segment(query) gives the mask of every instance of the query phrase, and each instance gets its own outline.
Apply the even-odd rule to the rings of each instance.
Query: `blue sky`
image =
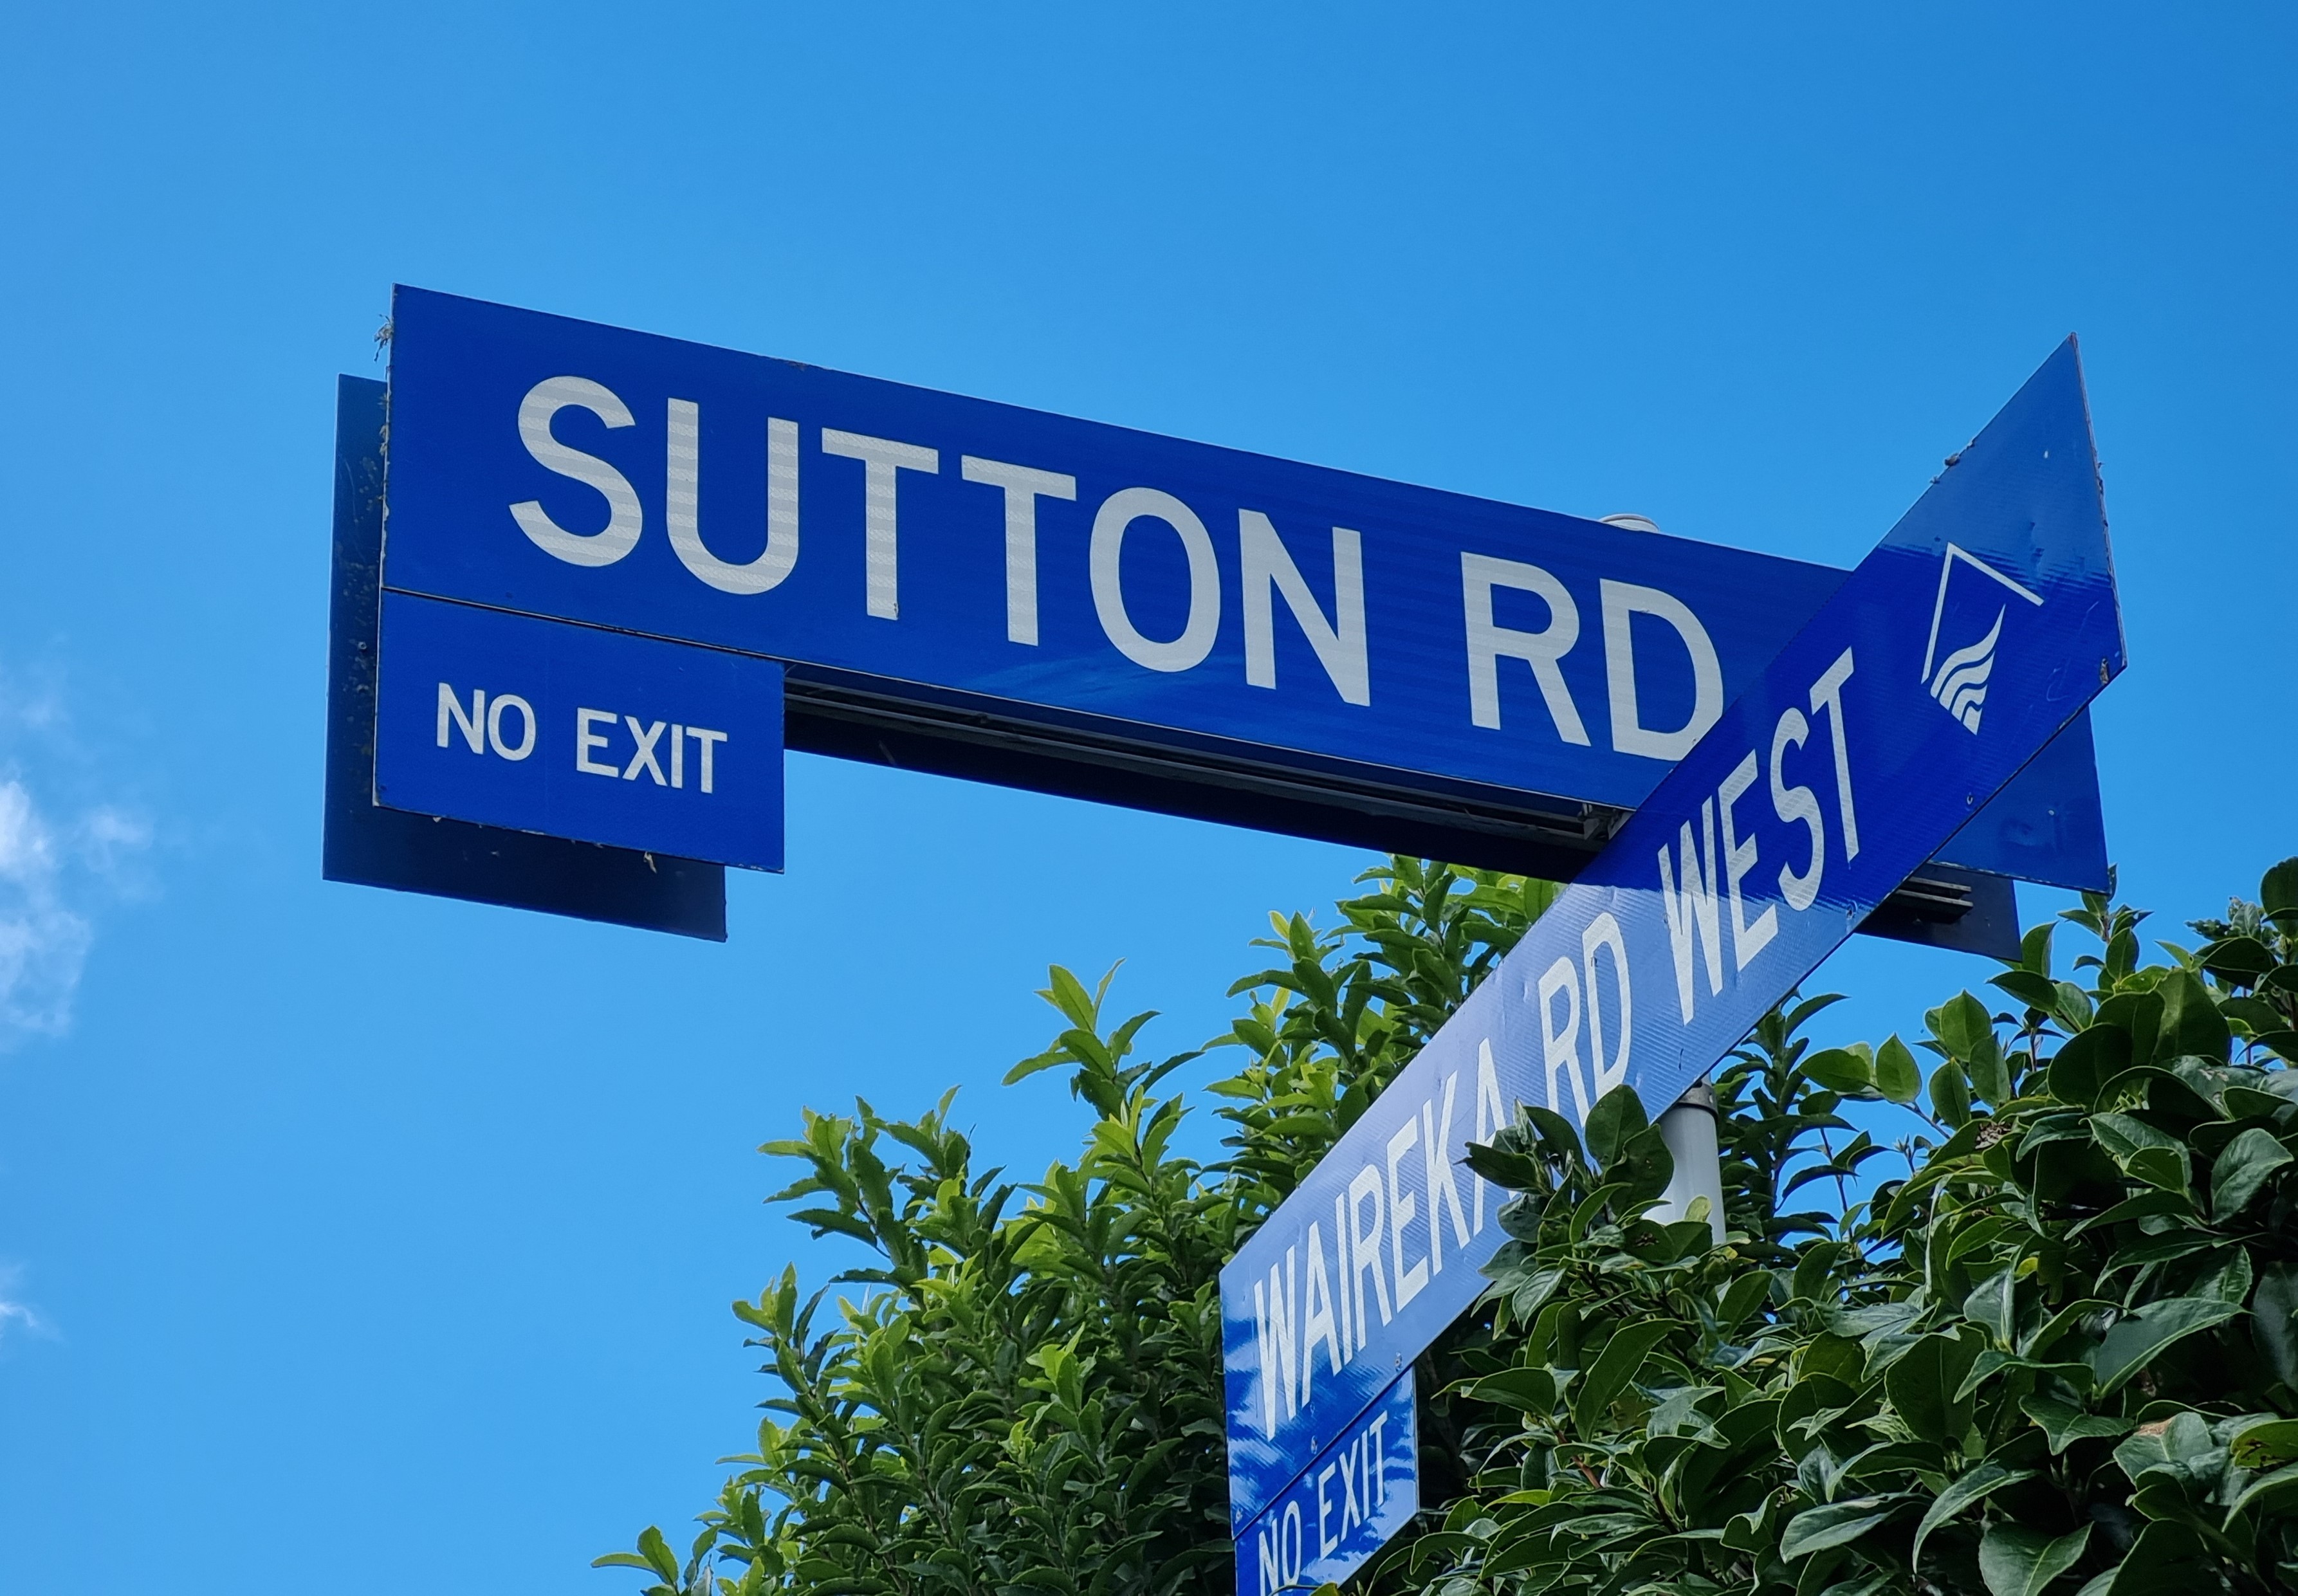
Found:
[[[2297,844],[2288,651],[2292,554],[2294,24],[2274,7],[599,7],[595,5],[10,6],[0,21],[0,1589],[166,1583],[190,1593],[325,1575],[343,1592],[622,1590],[587,1559],[700,1508],[763,1394],[725,1303],[814,1250],[757,1201],[781,1179],[752,1149],[855,1093],[912,1112],[957,1083],[988,1152],[1027,1170],[1073,1148],[1079,1120],[1056,1079],[994,1085],[1048,1030],[1032,989],[1050,960],[1095,972],[1124,957],[1120,1001],[1170,1013],[1153,1036],[1179,1048],[1218,1029],[1265,911],[1327,905],[1365,861],[1346,850],[794,757],[787,876],[735,878],[724,947],[320,883],[318,835],[333,377],[368,373],[390,285],[400,280],[1576,513],[1642,512],[1673,533],[1848,565],[2070,329],[2083,335],[2133,663],[2096,711],[2109,831],[2128,896],[2172,922],[2213,910]],[[1860,939],[1817,982],[1854,991],[1830,1035],[1901,1030],[1986,966]]]

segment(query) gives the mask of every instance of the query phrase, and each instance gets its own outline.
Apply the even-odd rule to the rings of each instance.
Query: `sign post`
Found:
[[[1577,1125],[1604,1091],[1630,1085],[1657,1119],[2054,739],[2125,665],[2124,647],[2078,353],[2069,339],[1682,757],[1600,855],[1251,1239],[1221,1275],[1231,1496],[1241,1591],[1273,1592],[1259,1552],[1268,1514],[1285,1511],[1305,1472],[1389,1394],[1401,1372],[1481,1294],[1480,1267],[1499,1245],[1498,1193],[1461,1165],[1467,1143],[1485,1141],[1524,1104],[1545,1105]]]

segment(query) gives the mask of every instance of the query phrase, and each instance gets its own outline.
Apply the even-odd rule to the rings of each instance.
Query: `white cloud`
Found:
[[[0,781],[0,1047],[31,1035],[58,1035],[69,1026],[72,1001],[93,935],[89,922],[66,904],[62,896],[63,862],[54,833],[21,781]]]
[[[17,1299],[16,1288],[21,1271],[18,1267],[0,1265],[0,1344],[4,1344],[13,1332],[53,1337],[55,1333],[53,1327],[31,1306]]]
[[[0,1051],[11,1050],[29,1038],[59,1036],[70,1028],[75,996],[95,934],[90,913],[98,902],[133,889],[132,864],[153,840],[150,825],[130,809],[112,802],[95,802],[62,818],[37,796],[23,773],[27,764],[52,773],[71,785],[85,786],[91,761],[73,738],[62,695],[52,683],[32,682],[0,669],[0,749],[9,756],[0,766]],[[26,1311],[0,1295],[0,1331]]]

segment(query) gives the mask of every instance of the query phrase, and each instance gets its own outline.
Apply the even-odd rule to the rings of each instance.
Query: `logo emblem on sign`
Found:
[[[1982,712],[2008,608],[2006,600],[1984,585],[1975,590],[1969,578],[1958,587],[1952,581],[1959,562],[2038,608],[2044,599],[2012,578],[1950,542],[1945,550],[1922,675],[1930,696],[1975,736],[1980,730]],[[1950,636],[1978,634],[1975,640],[1938,657],[1943,623]],[[1951,587],[1956,602],[1950,610]]]

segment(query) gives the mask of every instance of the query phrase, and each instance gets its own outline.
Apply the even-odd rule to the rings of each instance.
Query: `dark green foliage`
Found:
[[[1424,1519],[1369,1571],[1368,1590],[1496,1593],[2090,1596],[2298,1590],[2298,860],[2162,964],[2143,964],[2138,914],[2096,900],[2028,936],[2020,963],[1929,1012],[1922,1040],[1814,1051],[1800,1032],[1833,998],[1790,999],[1717,1071],[1728,1237],[1649,1217],[1669,1160],[1632,1094],[1607,1097],[1584,1129],[1531,1110],[1470,1162],[1513,1192],[1490,1293],[1422,1360]],[[1028,1186],[975,1171],[944,1105],[913,1123],[809,1115],[805,1138],[767,1149],[801,1161],[798,1219],[869,1247],[856,1299],[803,1302],[790,1273],[741,1313],[779,1383],[769,1417],[682,1565],[655,1530],[612,1561],[648,1569],[653,1592],[1225,1592],[1228,1584],[1215,1278],[1219,1268],[1550,901],[1545,884],[1395,860],[1328,931],[1279,919],[1269,966],[1236,984],[1251,1007],[1215,1045],[1244,1047],[1244,1067],[1212,1087],[1229,1132],[1223,1162],[1203,1167],[1172,1151],[1183,1102],[1156,1088],[1191,1054],[1150,1064],[1132,1053],[1145,1015],[1105,1027],[1098,993],[1057,970],[1047,994],[1065,1029],[1013,1075],[1061,1067],[1095,1117],[1082,1156]],[[1885,1146],[1845,1117],[1846,1103],[1905,1106],[1909,1139]],[[2054,929],[2089,932],[2098,949],[2054,972]]]
[[[1731,1245],[1638,1223],[1632,1193],[1585,1224],[1590,1174],[1567,1146],[1549,1149],[1534,1178],[1512,1165],[1520,1239],[1493,1265],[1503,1302],[1536,1287],[1545,1305],[1527,1326],[1504,1320],[1492,1350],[1509,1361],[1482,1382],[1537,1394],[1476,1431],[1477,1474],[1442,1526],[1389,1559],[1388,1580],[1443,1592],[2262,1592],[2298,1588],[2298,1074],[2283,1066],[2298,993],[2298,863],[2270,872],[2261,897],[2201,927],[2209,946],[2142,967],[2136,913],[2094,899],[2064,917],[2102,945],[2075,963],[2087,984],[2053,979],[2049,927],[1993,985],[2018,1005],[1999,1014],[1966,992],[1927,1014],[1934,1132],[1908,1145],[1908,1172],[1836,1216],[1783,1211],[1799,1182],[1831,1182],[1881,1152],[1835,1116],[1840,1096],[1900,1099],[1911,1066],[1891,1045],[1806,1055],[1794,1034],[1811,1005],[1769,1018],[1717,1083],[1730,1103]]]

